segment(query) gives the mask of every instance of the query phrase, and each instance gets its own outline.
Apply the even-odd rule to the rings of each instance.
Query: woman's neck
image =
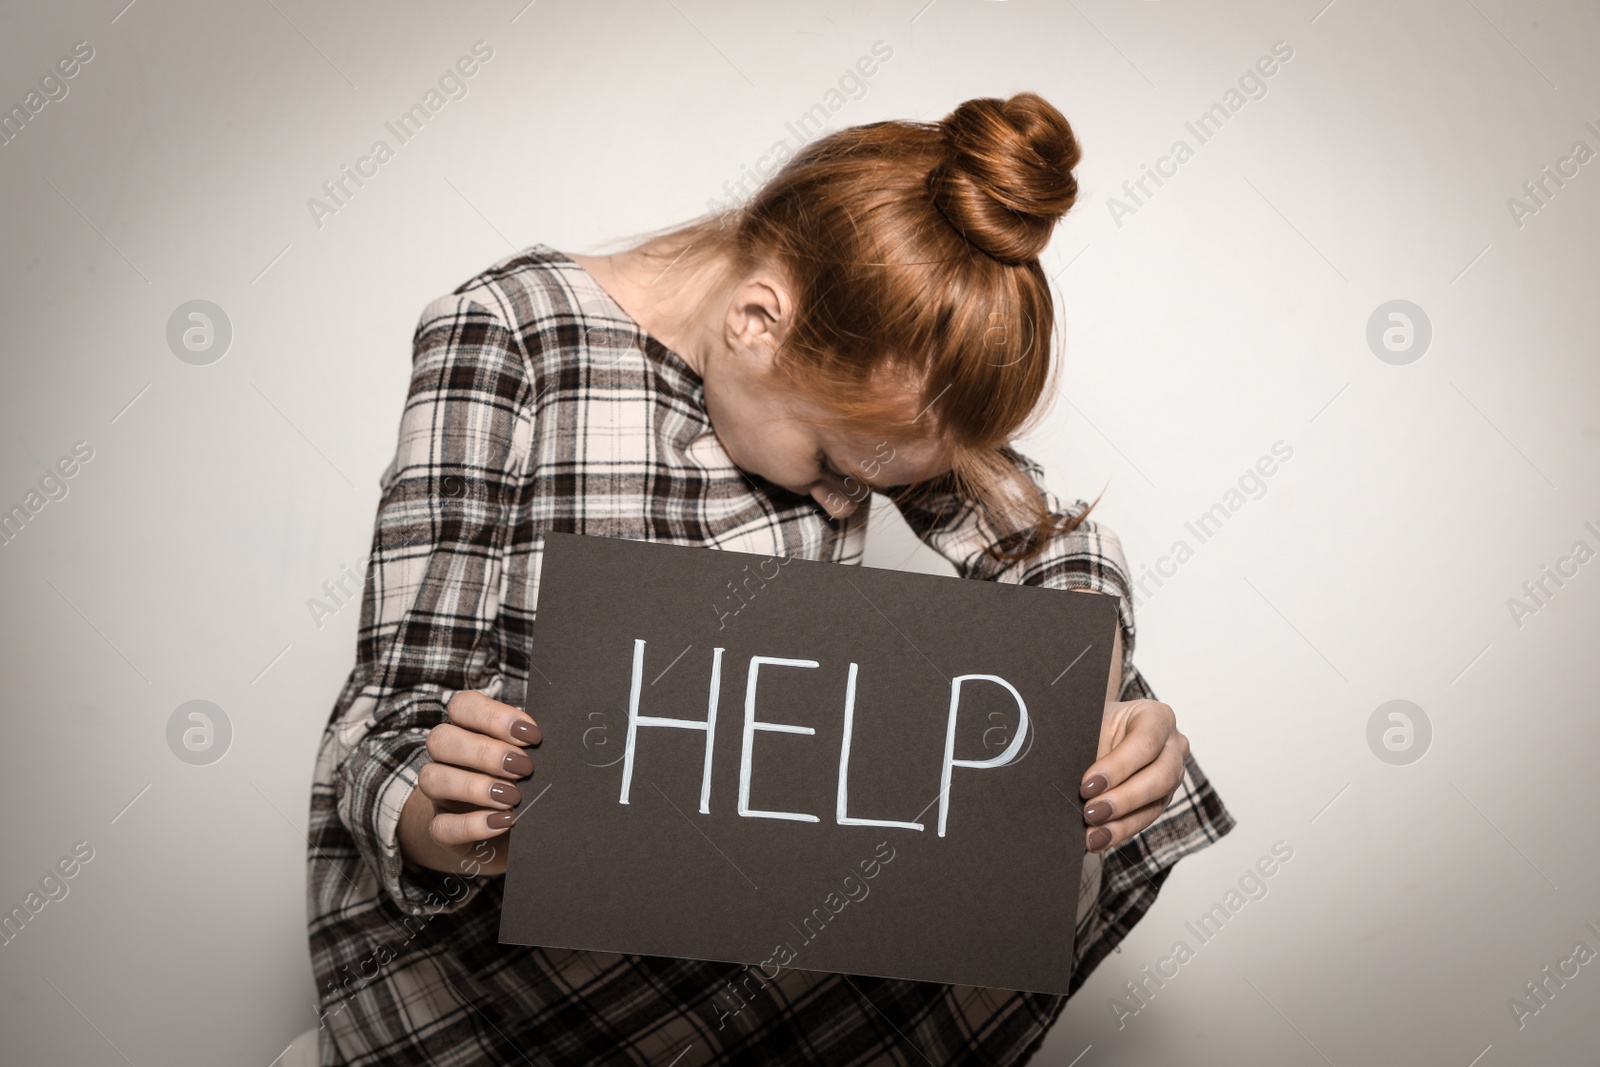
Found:
[[[706,361],[724,344],[721,312],[726,306],[724,257],[697,258],[692,263],[684,257],[663,254],[647,245],[604,256],[568,256],[590,273],[625,312],[664,345],[682,358],[699,375],[704,376]]]

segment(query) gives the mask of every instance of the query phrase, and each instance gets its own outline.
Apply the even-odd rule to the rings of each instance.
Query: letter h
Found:
[[[719,699],[722,647],[714,648],[707,715],[704,721],[657,716],[646,716],[639,713],[645,641],[636,638],[634,646],[623,773],[619,803],[628,805],[633,772],[638,728],[642,726],[665,727],[705,731],[706,739],[699,812],[708,815],[716,718]]]

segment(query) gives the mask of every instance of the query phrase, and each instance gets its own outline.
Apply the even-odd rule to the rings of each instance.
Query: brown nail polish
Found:
[[[1084,798],[1091,798],[1105,791],[1108,787],[1108,782],[1104,774],[1097,774],[1084,781],[1081,786],[1080,793]]]
[[[1089,852],[1099,852],[1108,846],[1112,837],[1110,831],[1102,827],[1097,827],[1089,832],[1087,841]]]
[[[510,735],[517,740],[532,744],[542,741],[542,733],[536,723],[526,719],[518,719],[510,727]]]
[[[505,772],[515,777],[524,777],[532,773],[534,765],[531,759],[521,751],[513,751],[506,754],[503,760],[503,768]]]
[[[512,825],[515,819],[515,813],[508,811],[501,811],[490,814],[486,820],[489,827],[496,830],[508,828]]]
[[[1085,821],[1091,825],[1099,825],[1110,819],[1113,813],[1112,803],[1108,800],[1103,800],[1087,805],[1084,809]]]
[[[506,783],[495,783],[490,787],[489,794],[493,801],[513,806],[520,803],[521,797],[520,791],[514,786]]]

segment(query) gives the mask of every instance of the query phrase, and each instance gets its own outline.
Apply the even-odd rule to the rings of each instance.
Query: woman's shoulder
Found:
[[[419,316],[413,339],[417,350],[449,350],[455,361],[491,361],[532,383],[535,395],[545,393],[545,383],[562,380],[573,365],[599,360],[608,365],[619,361],[609,349],[628,341],[631,335],[618,310],[598,282],[572,258],[544,244],[533,244],[498,260],[443,295],[430,301]],[[429,332],[436,335],[431,344],[423,341]]]
[[[438,318],[459,314],[462,309],[476,304],[507,329],[522,337],[542,331],[577,325],[599,302],[592,278],[567,256],[544,244],[533,244],[498,260],[443,295],[432,300],[421,317],[419,331]]]

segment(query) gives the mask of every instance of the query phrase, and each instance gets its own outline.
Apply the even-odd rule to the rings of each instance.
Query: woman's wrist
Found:
[[[445,849],[432,839],[428,827],[435,813],[432,801],[419,789],[413,789],[403,805],[398,824],[397,835],[399,848],[403,861],[414,866],[447,873],[454,872],[453,858],[448,856]]]
[[[399,849],[403,861],[414,866],[442,873],[468,877],[503,874],[506,868],[507,838],[505,834],[455,849],[439,844],[430,831],[430,823],[440,811],[422,789],[417,787],[408,797],[402,809],[397,834]]]

